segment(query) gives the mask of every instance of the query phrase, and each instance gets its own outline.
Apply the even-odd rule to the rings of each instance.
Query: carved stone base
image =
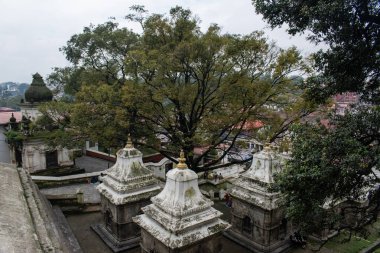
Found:
[[[121,252],[125,252],[129,249],[134,248],[139,246],[140,240],[140,236],[137,236],[133,238],[127,240],[121,241],[117,240],[104,226],[105,225],[98,224],[96,225],[92,225],[91,227],[105,243],[106,243],[108,247],[110,247],[113,252],[117,252],[117,253]]]
[[[268,245],[263,245],[256,243],[249,239],[239,233],[236,232],[231,229],[230,229],[223,233],[223,235],[240,245],[255,253],[278,253],[285,252],[290,249],[293,245],[291,241],[289,240],[285,240],[274,243],[276,244]]]

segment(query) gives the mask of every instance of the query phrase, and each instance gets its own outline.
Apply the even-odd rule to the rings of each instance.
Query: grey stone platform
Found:
[[[50,204],[32,181],[30,175],[24,170],[20,168],[16,168],[11,165],[0,164],[0,200],[0,252],[9,253],[7,252],[18,253],[38,253],[43,252],[66,253],[82,253],[79,245],[76,241],[68,242],[67,238],[71,238],[75,239],[70,230],[62,231],[62,227],[68,227],[63,222],[59,222],[59,217],[56,216]]]
[[[233,231],[233,230],[230,229],[223,233],[223,235],[238,244],[249,250],[254,253],[278,253],[287,252],[293,245],[291,241],[290,240],[286,240],[285,242],[280,242],[271,246],[269,248],[262,245],[256,243]],[[284,244],[282,245],[277,245],[282,243]]]
[[[117,253],[121,252],[125,252],[128,250],[139,246],[140,240],[140,236],[124,241],[119,241],[111,235],[108,231],[103,225],[98,224],[96,225],[91,225],[91,229],[103,240],[112,251]]]

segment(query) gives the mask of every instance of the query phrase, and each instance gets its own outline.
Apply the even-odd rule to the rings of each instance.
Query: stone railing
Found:
[[[61,186],[74,184],[81,183],[90,183],[92,178],[97,177],[103,172],[92,172],[90,173],[86,173],[73,175],[57,177],[49,176],[31,176],[33,181],[37,184],[39,188],[47,188]]]

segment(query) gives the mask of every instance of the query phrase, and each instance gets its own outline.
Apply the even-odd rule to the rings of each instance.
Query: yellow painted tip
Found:
[[[128,134],[128,138],[127,143],[125,147],[126,148],[134,148],[131,138],[130,134]]]
[[[180,169],[185,169],[187,168],[185,156],[183,150],[181,150],[180,154],[179,163],[177,164],[177,168]]]

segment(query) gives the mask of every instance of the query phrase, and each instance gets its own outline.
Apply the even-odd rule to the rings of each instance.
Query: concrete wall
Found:
[[[28,140],[23,142],[23,147],[22,156],[23,168],[27,170],[31,173],[47,169],[46,162],[46,152],[50,150],[47,147],[42,140]],[[70,166],[74,164],[72,157],[71,151],[64,148],[58,148],[57,151],[58,166]]]
[[[5,131],[4,126],[0,126],[0,162],[5,163],[11,163],[11,152],[9,146],[6,141],[6,138],[4,134]]]
[[[141,214],[141,208],[151,203],[149,200],[139,202],[129,203],[122,205],[117,206],[113,204],[105,197],[101,194],[101,210],[103,217],[103,223],[104,227],[108,230],[120,241],[130,239],[140,235],[140,229],[138,225],[132,221],[132,217]],[[111,213],[111,224],[107,226],[107,218],[108,212]]]
[[[242,235],[258,246],[259,248],[264,247],[274,247],[287,239],[289,234],[289,225],[284,218],[284,210],[281,208],[269,211],[240,200],[235,198],[233,199],[231,223],[233,231]],[[243,220],[245,217],[249,217],[251,221],[251,228],[249,232],[243,230]]]
[[[38,110],[37,108],[39,104],[40,103],[35,103],[33,104],[25,102],[26,103],[20,104],[20,108],[23,116],[27,117],[28,118],[30,117],[31,120],[34,121],[40,116],[41,116],[41,114]]]

